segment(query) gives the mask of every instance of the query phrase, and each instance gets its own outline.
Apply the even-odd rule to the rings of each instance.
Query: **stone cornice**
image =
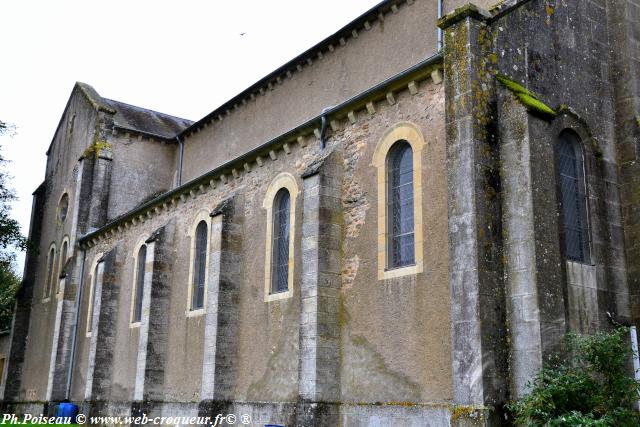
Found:
[[[130,128],[121,125],[113,124],[112,136],[117,136],[121,134],[127,137],[127,135],[132,136],[136,136],[140,140],[147,138],[148,140],[161,142],[166,143],[175,143],[176,141],[175,137],[167,137],[149,132]]]
[[[488,23],[492,23],[527,3],[528,3],[532,0],[505,0],[496,4],[488,12],[472,3],[469,3],[456,9],[452,12],[442,17],[438,22],[438,27],[444,30],[461,21],[467,18],[471,18],[478,21],[483,21]]]
[[[441,18],[438,22],[438,27],[444,30],[457,23],[465,19],[470,18],[482,21],[487,21],[492,18],[492,15],[488,12],[471,3],[468,3]]]
[[[348,125],[356,123],[360,114],[375,114],[377,102],[382,102],[393,105],[398,93],[407,91],[414,96],[419,90],[419,83],[430,78],[437,84],[442,83],[442,55],[439,53],[429,58],[353,97],[279,136],[270,140],[250,151],[221,165],[214,169],[178,187],[160,195],[111,221],[102,227],[79,238],[77,243],[82,247],[87,248],[93,246],[104,237],[114,234],[146,220],[161,212],[215,188],[226,184],[231,180],[239,179],[244,174],[250,173],[254,167],[261,167],[268,161],[277,161],[280,156],[290,154],[295,146],[304,147],[309,143],[319,139],[322,116],[326,116],[331,131],[335,132]]]

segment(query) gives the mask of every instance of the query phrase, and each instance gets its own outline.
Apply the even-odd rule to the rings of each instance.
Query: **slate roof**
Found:
[[[192,121],[151,110],[117,101],[104,98],[101,98],[116,112],[114,116],[114,123],[116,127],[141,132],[147,134],[155,135],[169,139],[174,137],[183,130],[192,124]]]

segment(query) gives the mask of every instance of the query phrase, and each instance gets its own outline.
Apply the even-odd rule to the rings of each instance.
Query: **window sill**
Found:
[[[141,324],[141,322],[139,321],[135,322],[130,323],[129,328],[133,329],[134,328],[139,328]]]
[[[269,294],[265,296],[265,302],[268,302],[281,300],[286,299],[292,297],[292,290],[290,289],[288,290],[283,292],[273,293],[269,293]]]
[[[406,266],[379,271],[378,280],[387,280],[411,275],[415,275],[423,271],[421,264],[414,264]]]
[[[197,317],[202,316],[206,314],[206,310],[204,308],[200,308],[202,309],[190,310],[186,311],[185,314],[187,318]]]
[[[90,331],[88,332],[86,332],[85,335],[86,338],[90,338],[92,336],[92,332]]]
[[[589,262],[585,262],[574,260],[567,258],[565,258],[565,260],[568,264],[569,263],[582,266],[595,267],[596,265],[595,263]]]
[[[47,297],[42,299],[42,303],[44,303],[42,304],[50,302],[51,298],[50,296]]]

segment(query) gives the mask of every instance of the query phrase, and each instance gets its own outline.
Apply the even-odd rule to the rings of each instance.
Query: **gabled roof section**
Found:
[[[180,132],[192,124],[192,121],[151,110],[108,99],[103,100],[115,111],[114,120],[114,125],[118,128],[161,137],[168,139],[172,139]]]
[[[85,97],[93,107],[97,111],[103,111],[111,114],[115,113],[115,110],[105,103],[103,98],[97,93],[93,87],[85,83],[80,82],[76,82],[74,89],[71,95],[77,89],[81,91]],[[66,113],[66,107],[65,110]]]
[[[191,125],[193,121],[116,101],[104,98],[90,85],[82,82],[76,82],[70,95],[51,142],[46,153],[48,155],[56,135],[62,124],[72,99],[76,91],[80,92],[96,112],[103,112],[114,116],[114,127],[127,131],[138,133],[165,140],[173,140],[175,136]]]

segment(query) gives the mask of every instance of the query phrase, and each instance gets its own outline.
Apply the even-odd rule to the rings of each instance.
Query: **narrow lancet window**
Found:
[[[63,272],[64,267],[66,262],[68,249],[68,243],[66,240],[63,244],[60,257],[59,264],[59,269],[58,273],[60,276]],[[57,284],[57,292],[59,292],[62,290],[60,286],[60,279],[58,278],[56,282]]]
[[[135,290],[134,311],[133,322],[140,322],[142,314],[142,305],[144,286],[145,267],[146,259],[146,254],[147,248],[144,244],[139,250],[137,258]]]
[[[588,263],[590,258],[589,249],[589,237],[587,211],[587,202],[584,169],[584,154],[580,140],[573,132],[565,131],[560,136],[558,147],[559,180],[560,186],[560,199],[564,237],[565,255],[568,260],[583,263]]]
[[[54,271],[55,253],[55,249],[52,247],[49,252],[48,260],[47,273],[45,288],[45,292],[44,297],[47,298],[50,296],[51,292],[52,283],[54,279]]]
[[[413,155],[411,147],[406,141],[398,141],[389,151],[387,168],[388,172],[388,187],[387,192],[388,204],[387,208],[388,222],[387,236],[388,240],[388,268],[397,268],[415,264],[414,215],[413,170]]]
[[[273,218],[272,267],[272,293],[286,292],[288,288],[289,262],[290,216],[290,195],[287,189],[282,188],[278,191],[274,200]]]
[[[89,298],[90,298],[89,303],[89,308],[87,318],[87,333],[89,334],[92,332],[93,328],[94,304],[96,290],[96,286],[98,281],[98,271],[100,263],[98,263],[95,268],[93,274],[90,293]]]
[[[193,272],[192,295],[192,310],[200,309],[204,307],[204,298],[205,280],[206,262],[207,240],[208,231],[206,221],[201,221],[196,228],[195,237],[195,246]]]

